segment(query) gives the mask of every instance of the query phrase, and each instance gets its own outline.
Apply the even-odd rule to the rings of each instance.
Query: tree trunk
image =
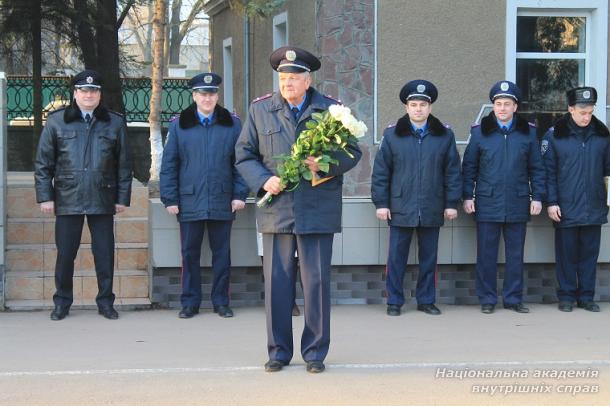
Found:
[[[118,32],[115,27],[117,23],[117,7],[116,0],[98,0],[98,12],[96,18],[96,39],[98,54],[97,69],[104,79],[103,90],[103,96],[105,104],[112,110],[124,113],[124,107],[121,89],[119,59],[119,51]]]
[[[30,0],[31,20],[32,61],[33,85],[33,113],[34,117],[33,136],[33,153],[32,158],[35,159],[36,151],[39,138],[42,131],[42,58],[41,23],[41,9],[42,7],[41,0]]]
[[[180,15],[182,4],[182,0],[174,0],[171,7],[170,33],[169,54],[169,65],[176,65],[180,63],[180,47],[182,39],[180,35]]]
[[[161,129],[162,91],[163,81],[164,59],[165,31],[167,23],[166,14],[166,0],[155,0],[155,12],[153,21],[154,41],[153,39],[152,80],[152,88],[150,104],[150,113],[149,117],[150,133],[151,157],[150,182],[158,182],[163,148]]]
[[[87,0],[74,0],[74,5],[73,22],[77,29],[79,45],[81,50],[85,67],[92,69],[96,68],[97,60],[96,43],[89,17],[90,15],[96,13],[90,10],[90,6],[87,4]]]

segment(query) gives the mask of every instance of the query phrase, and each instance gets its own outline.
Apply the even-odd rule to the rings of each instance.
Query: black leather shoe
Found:
[[[320,373],[324,371],[325,370],[325,366],[323,362],[321,361],[307,361],[306,370],[311,373]]]
[[[491,304],[482,304],[481,307],[481,312],[485,314],[490,314],[494,313],[495,305]]]
[[[573,304],[570,302],[564,301],[560,301],[558,305],[558,309],[563,312],[572,312],[573,308]]]
[[[591,312],[600,312],[600,309],[598,305],[593,301],[587,301],[583,302],[578,300],[577,305],[577,306]]]
[[[399,316],[401,313],[401,307],[397,305],[393,305],[391,304],[387,306],[387,310],[386,311],[387,315],[392,316]]]
[[[106,306],[108,307],[103,307],[98,309],[98,314],[99,314],[106,318],[111,320],[115,320],[119,318],[119,315],[117,311],[111,306]]]
[[[292,316],[300,316],[300,310],[297,304],[294,304],[292,310]]]
[[[199,309],[195,307],[191,307],[187,306],[182,308],[182,309],[179,313],[179,318],[186,319],[191,318],[195,315],[199,313]]]
[[[67,306],[56,305],[54,309],[51,313],[50,315],[50,319],[56,321],[64,319],[69,313],[69,307]]]
[[[518,313],[529,313],[529,309],[526,307],[521,303],[516,303],[518,304],[504,304],[504,308],[507,309],[512,310]]]
[[[441,311],[433,304],[418,304],[417,306],[417,310],[425,312],[426,314],[433,315],[440,315]]]
[[[281,370],[284,366],[288,365],[288,362],[283,361],[279,360],[272,360],[270,359],[264,366],[266,372],[277,372]]]
[[[214,308],[214,312],[218,314],[221,317],[225,318],[229,318],[234,316],[232,309],[228,306],[222,305],[220,306],[215,306]]]

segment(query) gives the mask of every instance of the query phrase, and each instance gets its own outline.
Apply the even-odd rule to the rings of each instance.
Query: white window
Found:
[[[598,91],[598,102],[595,113],[604,122],[606,117],[607,56],[608,0],[581,0],[577,2],[568,0],[507,0],[506,77],[518,84],[523,93],[523,100],[519,110],[526,115],[529,120],[537,123],[540,134],[550,127],[555,119],[567,111],[566,91],[576,86],[594,86]]]
[[[233,103],[233,65],[232,42],[232,38],[230,37],[223,40],[223,79],[224,99],[223,103],[225,108],[230,111],[233,111],[234,108]]]
[[[288,45],[288,29],[287,14],[288,13],[284,12],[273,17],[273,50]],[[279,81],[277,72],[273,72],[273,90],[276,91],[279,89]]]

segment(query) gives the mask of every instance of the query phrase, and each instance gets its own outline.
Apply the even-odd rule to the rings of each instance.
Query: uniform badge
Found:
[[[510,86],[509,85],[507,82],[503,82],[502,84],[501,82],[500,89],[503,91],[508,91]]]
[[[86,79],[86,82],[89,84],[93,83],[93,78],[92,76],[88,76]]]
[[[213,79],[211,75],[206,75],[204,78],[204,82],[207,84],[210,84],[211,83]]]
[[[541,154],[544,155],[548,149],[548,144],[549,144],[548,140],[542,140],[541,145]]]
[[[426,86],[423,84],[419,84],[416,89],[419,93],[423,93],[426,89]]]
[[[292,62],[296,60],[296,52],[292,50],[287,50],[285,56],[287,60]]]
[[[589,90],[585,90],[582,95],[584,99],[590,99],[591,95],[591,92]]]

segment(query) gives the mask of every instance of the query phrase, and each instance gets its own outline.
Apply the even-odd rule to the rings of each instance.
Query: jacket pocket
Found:
[[[530,196],[530,192],[529,187],[525,188],[520,188],[517,193],[518,196],[521,197],[528,197]]]
[[[193,195],[194,193],[194,187],[191,183],[191,185],[185,185],[180,187],[179,192],[180,195]]]
[[[271,154],[277,153],[281,153],[281,151],[274,151],[274,143],[278,142],[276,138],[278,137],[281,131],[281,127],[278,125],[276,126],[271,126],[266,128],[264,132],[265,146],[266,150]],[[276,145],[276,149],[278,149]]]
[[[486,183],[477,183],[475,190],[475,197],[478,196],[482,196],[489,197],[493,195],[493,187]]]

